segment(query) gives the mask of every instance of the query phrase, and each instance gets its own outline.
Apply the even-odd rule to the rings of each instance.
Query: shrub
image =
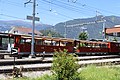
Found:
[[[68,54],[66,50],[62,51],[60,50],[59,52],[55,52],[54,56],[52,57],[54,58],[53,61],[52,69],[53,71],[53,75],[55,75],[57,80],[73,80],[77,79],[77,76],[78,72],[77,71],[79,67],[78,63],[77,65],[77,60],[72,54]]]

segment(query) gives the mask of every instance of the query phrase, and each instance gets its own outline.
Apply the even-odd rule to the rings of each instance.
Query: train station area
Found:
[[[120,37],[120,25],[117,25],[111,28],[107,28],[105,29],[105,33],[108,35]]]
[[[106,39],[110,40],[110,37],[115,38],[119,39],[118,40],[119,43],[120,41],[120,25],[115,25],[114,27],[110,28],[105,28],[105,35]]]

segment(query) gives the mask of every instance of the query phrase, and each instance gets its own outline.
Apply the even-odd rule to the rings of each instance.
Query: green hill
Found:
[[[53,29],[57,32],[58,32],[62,35],[64,36],[65,34],[65,23],[66,25],[66,26],[79,24],[84,24],[85,25],[80,26],[80,25],[79,26],[75,26],[67,27],[66,30],[66,35],[67,33],[66,37],[69,38],[78,38],[79,33],[83,31],[86,31],[89,35],[89,39],[97,38],[98,39],[102,39],[103,37],[102,30],[103,32],[103,22],[98,22],[103,20],[102,17],[104,16],[99,16],[97,17],[87,18],[81,19],[77,19],[71,20],[64,22],[59,23],[55,25],[55,26],[51,28],[51,30]],[[108,28],[112,27],[116,25],[119,25],[120,23],[120,17],[116,16],[105,16],[104,18],[106,21],[105,27]],[[88,24],[88,23],[92,23],[90,24]],[[86,22],[87,24],[86,26]]]

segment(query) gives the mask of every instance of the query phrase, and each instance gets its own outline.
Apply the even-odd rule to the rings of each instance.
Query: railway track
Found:
[[[42,57],[38,57],[40,58],[35,58],[31,59],[27,58],[21,59],[16,59],[15,63],[14,64],[13,58],[7,60],[6,58],[6,60],[2,60],[1,58],[0,63],[0,73],[12,73],[13,69],[14,66],[18,68],[23,67],[22,71],[24,72],[31,71],[39,71],[50,70],[52,63],[52,59],[53,61],[52,57],[47,57],[43,60],[42,61]],[[120,63],[120,56],[116,55],[108,55],[104,56],[87,56],[77,57],[78,59],[78,63],[80,66],[81,67],[86,66],[92,64],[99,65],[97,66],[106,65],[112,65],[110,64],[119,65]]]

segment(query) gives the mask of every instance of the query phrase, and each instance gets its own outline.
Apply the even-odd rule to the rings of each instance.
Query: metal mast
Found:
[[[33,24],[32,31],[32,40],[31,49],[31,53],[30,57],[35,57],[34,50],[34,34],[35,22],[35,10],[36,4],[36,0],[33,0],[33,22],[32,26]]]
[[[65,29],[65,33],[64,34],[65,38],[67,38],[67,30],[66,21],[64,25]]]
[[[29,3],[34,3],[33,4],[33,14],[32,15],[34,16],[27,16],[27,19],[32,20],[32,38],[31,49],[31,53],[29,57],[32,58],[36,57],[35,56],[34,51],[34,35],[35,23],[36,17],[35,16],[36,4],[36,0],[33,0],[33,2],[30,1],[32,0],[27,1],[29,2],[24,3],[25,5]]]
[[[106,21],[107,20],[103,19],[103,39],[104,41],[106,37],[104,36],[106,35],[105,32],[105,25]]]

